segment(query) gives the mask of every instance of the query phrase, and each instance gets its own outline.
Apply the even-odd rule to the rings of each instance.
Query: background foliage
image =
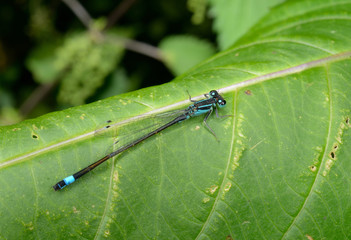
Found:
[[[86,103],[136,89],[168,82],[202,60],[212,55],[218,49],[226,49],[273,6],[281,1],[264,1],[259,8],[252,8],[258,1],[234,1],[178,0],[160,1],[156,0],[144,1],[133,0],[113,1],[109,0],[93,1],[84,1],[81,6],[75,1],[63,1],[59,0],[49,1],[40,0],[18,1],[4,0],[0,5],[0,96],[0,124],[4,125],[11,124],[26,118],[38,116],[48,112]]]
[[[28,1],[2,1],[0,5],[0,32],[1,36],[0,43],[0,117],[2,124],[10,124],[27,117],[32,117],[71,106],[89,102],[135,89],[167,82],[173,78],[172,74],[167,69],[157,47],[151,49],[153,57],[149,57],[144,54],[133,51],[126,51],[124,46],[115,40],[108,41],[99,39],[97,31],[105,29],[105,33],[108,37],[119,36],[132,37],[142,43],[156,46],[167,36],[175,34],[189,34],[196,35],[201,38],[214,39],[209,18],[202,18],[198,26],[191,23],[192,13],[188,10],[186,1],[137,1],[133,0],[117,1],[104,0],[100,1],[83,1],[83,6],[93,19],[89,30],[63,1],[58,0],[54,1],[32,0]],[[197,10],[198,6],[194,5],[193,9]]]

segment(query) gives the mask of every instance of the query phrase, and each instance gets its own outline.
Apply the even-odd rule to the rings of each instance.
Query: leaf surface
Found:
[[[210,12],[214,19],[214,29],[218,35],[217,39],[220,49],[225,50],[241,37],[255,24],[264,16],[269,12],[270,8],[284,1],[285,0],[267,0],[263,1],[251,0],[239,1],[241,0],[210,0],[211,11]]]
[[[15,125],[0,128],[0,191],[1,239],[63,239],[72,238],[103,239],[287,239],[351,239],[349,228],[351,221],[350,193],[351,151],[350,113],[351,71],[351,1],[290,1],[275,9],[231,48],[202,63],[168,84],[121,95],[91,104],[53,113]],[[54,192],[51,187],[58,181],[102,157],[114,141],[113,137],[96,135],[95,130],[110,119],[116,124],[126,121],[131,124],[125,128],[143,127],[142,114],[185,108],[189,103],[186,89],[195,99],[212,89],[218,89],[227,102],[227,107],[219,109],[219,115],[233,115],[223,118],[210,117],[208,123],[219,138],[219,143],[202,124],[202,117],[193,118],[175,125],[118,156],[59,192]]]

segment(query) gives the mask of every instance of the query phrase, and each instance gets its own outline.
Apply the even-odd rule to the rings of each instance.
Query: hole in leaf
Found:
[[[34,139],[38,139],[39,138],[38,135],[34,134],[32,134],[32,138]]]
[[[313,165],[311,167],[310,165],[310,170],[314,172],[315,171],[317,170],[317,167]]]
[[[108,125],[104,127],[106,128],[106,129],[111,127],[111,125]],[[107,120],[106,123],[111,123],[112,121],[111,120]]]
[[[333,152],[331,152],[329,156],[330,156],[331,159],[335,159],[335,153]]]

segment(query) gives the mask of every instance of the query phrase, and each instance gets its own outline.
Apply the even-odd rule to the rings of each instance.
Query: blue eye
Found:
[[[224,100],[218,100],[218,104],[221,106],[222,106],[226,105],[226,101]]]
[[[215,97],[219,95],[217,91],[216,90],[212,90],[212,92],[211,90],[209,94],[213,97]]]

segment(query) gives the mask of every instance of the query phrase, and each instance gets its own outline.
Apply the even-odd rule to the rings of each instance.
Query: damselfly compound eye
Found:
[[[211,92],[210,90],[210,95],[213,97],[218,95],[218,92],[216,90],[212,90]]]
[[[219,105],[223,105],[222,106],[226,105],[226,101],[224,100],[220,100],[218,101]]]

